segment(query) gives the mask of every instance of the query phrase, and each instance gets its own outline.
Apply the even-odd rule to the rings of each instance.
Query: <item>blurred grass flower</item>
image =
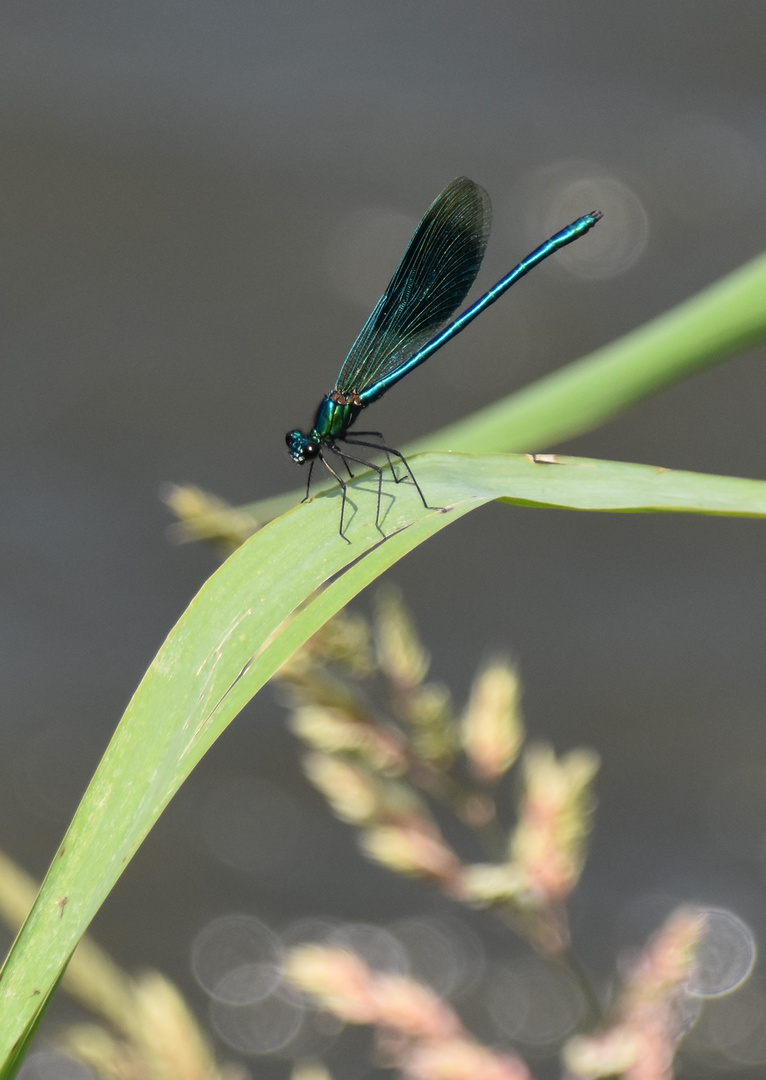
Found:
[[[407,826],[381,826],[368,829],[361,838],[362,848],[369,857],[398,873],[408,876],[432,880],[451,893],[460,894],[462,886],[462,865],[457,855],[445,842],[438,830],[428,822],[422,819]]]
[[[380,811],[381,801],[377,783],[366,770],[328,754],[314,753],[304,757],[304,769],[308,778],[323,795],[337,816],[351,824],[362,825],[376,818]]]
[[[495,799],[490,791],[517,760],[525,737],[520,707],[521,686],[517,671],[505,661],[490,662],[476,677],[462,721],[455,720],[448,689],[424,682],[429,661],[399,594],[390,590],[379,599],[376,618],[377,670],[389,691],[392,722],[378,720],[355,678],[342,677],[326,665],[345,668],[357,642],[364,653],[371,637],[365,623],[344,615],[335,629],[313,639],[280,674],[299,700],[290,723],[294,731],[314,751],[305,760],[306,773],[341,819],[364,830],[360,840],[364,853],[396,873],[432,881],[453,897],[475,905],[499,908],[521,934],[542,951],[562,957],[569,943],[565,904],[581,873],[593,802],[591,788],[598,761],[594,753],[576,750],[558,760],[547,747],[533,747],[523,757],[524,791],[510,842],[498,820]],[[496,862],[467,866],[444,839],[416,787],[448,807],[463,824],[474,831]],[[457,758],[461,747],[465,755],[465,768]]]
[[[285,974],[295,987],[316,999],[317,1006],[331,1012],[346,1022],[372,1025],[377,1031],[379,1051],[385,1062],[399,1069],[406,1080],[529,1080],[529,1072],[521,1061],[511,1055],[499,1054],[481,1045],[466,1032],[456,1013],[429,988],[407,977],[371,971],[360,958],[343,949],[321,946],[303,946],[291,951],[286,959]]]
[[[292,687],[297,700],[351,708],[358,698],[341,680],[330,674],[329,665],[337,667],[347,676],[357,680],[369,677],[377,670],[368,623],[363,617],[343,609],[330,619],[282,664],[274,676],[274,681]]]
[[[530,1080],[531,1075],[525,1064],[519,1058],[491,1050],[469,1039],[454,1038],[450,1040],[417,1044],[402,1056],[401,1067],[405,1080]]]
[[[507,771],[517,758],[524,736],[520,707],[521,688],[518,673],[506,663],[498,661],[486,666],[474,681],[469,702],[462,719],[460,729],[461,744],[473,772],[483,783],[496,783]]]
[[[400,712],[410,731],[410,739],[414,752],[426,762],[442,769],[449,767],[453,762],[459,748],[451,701],[451,694],[447,688],[438,684],[431,683],[418,688],[399,702]]]
[[[376,640],[379,667],[388,684],[395,709],[409,731],[414,752],[425,761],[441,767],[448,766],[454,760],[458,747],[450,694],[447,688],[434,683],[423,684],[431,660],[419,639],[413,622],[397,590],[389,589],[379,593],[376,605]]]
[[[407,769],[408,757],[404,740],[394,728],[357,719],[340,709],[315,705],[307,705],[295,710],[290,719],[290,726],[293,732],[315,750],[330,755],[342,754],[355,757],[372,770],[386,775],[399,776]]]
[[[168,484],[161,490],[162,499],[179,520],[168,528],[168,536],[176,543],[185,543],[198,540],[205,540],[215,543],[228,555],[255,533],[260,526],[259,522],[243,508],[236,508],[224,500],[198,487]]]
[[[316,1059],[304,1059],[295,1063],[289,1080],[332,1080],[331,1074],[322,1062]]]
[[[411,693],[423,683],[429,667],[430,658],[420,642],[414,623],[402,601],[400,591],[391,588],[378,592],[376,604],[376,637],[378,661],[381,669],[398,693]]]
[[[564,1062],[572,1076],[588,1080],[619,1075],[626,1080],[670,1080],[677,1045],[686,1028],[686,1018],[683,1001],[705,927],[704,915],[692,908],[678,908],[668,919],[630,966],[614,1010],[614,1021],[595,1034],[571,1038],[564,1050]]]
[[[82,1063],[103,1080],[167,1080],[171,1077],[182,1077],[186,1080],[245,1080],[245,1071],[236,1066],[219,1067],[215,1062],[210,1048],[198,1024],[176,987],[160,974],[151,972],[131,981],[133,1001],[122,1022],[123,1034],[112,1034],[108,1029],[97,1024],[72,1025],[62,1029],[56,1042],[64,1052]]]
[[[187,1080],[247,1080],[247,1071],[235,1065],[218,1065],[204,1032],[178,989],[168,979],[154,971],[135,978],[125,972],[86,934],[78,944],[63,975],[61,986],[68,995],[103,1022],[71,1025],[60,1028],[54,1042],[64,1053],[81,1062],[102,1080],[167,1080],[178,1077]],[[0,851],[0,918],[15,930],[20,926],[34,901],[39,885],[6,855]]]
[[[551,904],[559,904],[568,898],[578,881],[584,864],[586,847],[595,802],[592,791],[592,782],[599,766],[598,756],[590,750],[575,750],[557,759],[550,747],[539,745],[526,750],[523,761],[524,791],[519,810],[519,821],[511,836],[510,853],[512,862],[521,869],[532,890]]]

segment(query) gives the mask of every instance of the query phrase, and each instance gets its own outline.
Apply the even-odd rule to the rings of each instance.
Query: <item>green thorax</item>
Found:
[[[315,418],[311,434],[319,442],[343,438],[346,432],[356,419],[363,406],[356,395],[342,395],[336,390],[330,395],[325,395],[318,408]]]

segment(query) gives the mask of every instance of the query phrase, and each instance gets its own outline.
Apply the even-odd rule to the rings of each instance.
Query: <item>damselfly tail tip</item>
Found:
[[[593,219],[594,223],[602,219],[603,215],[602,211],[595,210],[590,212],[589,216]]]

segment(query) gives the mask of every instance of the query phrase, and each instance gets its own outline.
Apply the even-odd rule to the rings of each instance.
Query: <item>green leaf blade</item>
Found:
[[[534,459],[528,456],[453,454],[428,454],[412,463],[429,500],[444,506],[444,511],[424,510],[411,484],[385,484],[385,541],[375,530],[376,484],[370,475],[360,477],[349,489],[356,508],[348,520],[349,545],[337,535],[341,494],[332,491],[292,510],[253,536],[205,583],[169,635],[136,692],[81,803],[24,928],[4,968],[0,990],[0,1076],[12,1076],[14,1047],[33,1024],[83,931],[169,800],[207,749],[284,660],[327,619],[393,563],[452,521],[494,498],[520,505],[607,512],[688,512],[766,517],[766,482],[678,472],[653,467],[571,458]]]

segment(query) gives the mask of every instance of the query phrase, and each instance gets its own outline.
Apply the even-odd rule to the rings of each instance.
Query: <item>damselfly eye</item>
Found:
[[[306,435],[299,430],[296,429],[286,434],[285,439],[288,449],[289,454],[294,461],[299,464],[303,464],[307,459],[311,460],[317,457],[320,451],[320,443]]]

